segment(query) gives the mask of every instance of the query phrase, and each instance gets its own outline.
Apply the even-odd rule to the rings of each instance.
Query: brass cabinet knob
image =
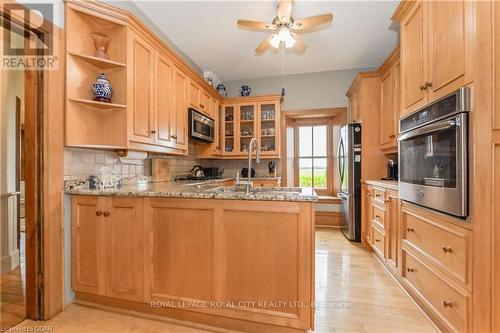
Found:
[[[380,242],[380,239],[375,239],[375,242]]]
[[[414,229],[410,227],[408,227],[406,228],[407,232],[414,232]]]
[[[153,130],[152,129],[151,134],[155,134],[158,132],[155,130]]]
[[[175,135],[171,135],[172,140],[173,139],[177,139],[177,136]]]
[[[104,217],[108,217],[111,213],[108,211],[104,211],[106,212],[103,212]]]
[[[424,85],[420,85],[419,88],[422,92],[426,87]]]
[[[408,272],[413,272],[416,270],[413,268],[409,268],[408,266],[407,271]]]
[[[443,300],[442,303],[445,308],[447,307],[451,307],[449,308],[453,307],[453,306],[452,302],[445,300]]]
[[[379,194],[374,195],[378,198],[382,196]]]
[[[96,216],[100,216],[103,215],[103,212],[99,210],[97,211],[96,212]]]
[[[425,85],[425,89],[430,88],[428,87],[432,87],[432,82],[426,82]]]
[[[378,215],[375,215],[375,218],[381,219],[382,218]]]
[[[443,246],[442,249],[444,253],[452,253],[452,248],[447,246]]]

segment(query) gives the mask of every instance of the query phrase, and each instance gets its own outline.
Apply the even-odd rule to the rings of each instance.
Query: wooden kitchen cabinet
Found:
[[[393,15],[393,19],[400,22],[401,32],[401,59],[402,111],[401,116],[411,113],[423,106],[436,100],[473,81],[472,72],[474,41],[474,3],[466,0],[459,1],[417,1],[413,2],[403,1]]]
[[[66,5],[66,47],[67,51],[66,86],[65,145],[75,147],[113,149],[120,151],[135,150],[169,154],[188,155],[187,109],[191,106],[207,114],[212,114],[213,105],[223,99],[199,74],[190,67],[132,14],[97,2],[79,1],[68,1]],[[113,87],[112,103],[93,100],[91,87],[99,73],[105,73]],[[113,40],[107,51],[109,59],[96,58],[91,34],[97,31],[104,33]]]
[[[175,144],[175,148],[177,148],[187,152],[188,145],[187,114],[188,111],[186,106],[187,104],[187,98],[189,79],[186,74],[182,71],[176,67],[174,74],[174,78],[173,82],[174,86],[174,95],[175,131],[174,136]]]
[[[216,120],[218,122],[217,129],[218,136],[213,146],[221,148],[209,153],[202,149],[197,149],[197,156],[200,158],[212,158],[216,155],[218,158],[239,159],[243,159],[247,157],[249,143],[252,137],[256,137],[260,141],[261,153],[262,158],[280,158],[281,120],[280,96],[276,95],[269,96],[257,96],[238,98],[230,98],[225,100],[220,108],[220,114]]]
[[[174,79],[175,67],[168,58],[160,52],[156,52],[155,63],[155,113],[157,128],[155,143],[169,147],[175,147],[175,142],[174,137],[177,132],[176,123],[176,117],[174,109],[176,92],[174,84]]]
[[[105,295],[105,266],[104,249],[105,241],[104,218],[102,214],[104,204],[102,198],[93,196],[83,196],[81,197],[74,197],[72,201],[72,268],[72,288],[76,291],[90,293],[98,295]]]
[[[385,152],[397,152],[397,136],[399,127],[400,99],[400,86],[399,81],[400,73],[399,46],[394,49],[381,66],[378,71],[380,72],[381,88],[381,104],[380,108],[381,112],[380,123],[380,141],[381,149]]]
[[[132,198],[118,198],[90,196],[73,196],[72,201],[72,286],[75,291],[135,301],[143,301],[144,297],[144,238],[143,201]]]
[[[130,87],[131,93],[131,110],[130,139],[136,142],[154,144],[156,132],[155,126],[154,103],[155,65],[155,51],[153,45],[137,33],[131,33],[129,42],[130,46],[129,56],[130,69],[132,83]]]

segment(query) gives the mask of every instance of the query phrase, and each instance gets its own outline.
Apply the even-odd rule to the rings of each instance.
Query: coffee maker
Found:
[[[381,178],[384,180],[388,180],[397,181],[398,179],[398,165],[397,160],[396,160],[391,157],[389,157],[387,161],[387,177]]]

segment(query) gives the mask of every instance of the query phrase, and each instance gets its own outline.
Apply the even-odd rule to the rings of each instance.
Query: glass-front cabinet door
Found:
[[[238,114],[239,118],[238,125],[238,130],[239,144],[238,148],[239,153],[248,154],[249,144],[252,138],[257,135],[256,130],[256,124],[257,118],[256,113],[257,105],[254,103],[247,104],[238,104]]]
[[[279,106],[279,102],[260,102],[259,105],[259,123],[260,135],[261,151],[262,155],[279,155],[279,139],[280,119]]]
[[[224,147],[222,147],[224,154],[230,154],[235,152],[235,127],[236,105],[225,105],[223,108],[223,125],[221,126],[223,133],[223,141]]]

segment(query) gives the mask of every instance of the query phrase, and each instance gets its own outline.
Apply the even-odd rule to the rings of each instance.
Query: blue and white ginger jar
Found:
[[[241,86],[241,96],[244,97],[250,96],[251,90],[251,89],[248,85],[245,85]]]
[[[94,95],[94,100],[98,101],[111,103],[112,93],[113,95],[113,89],[111,83],[110,83],[108,78],[104,73],[100,73],[95,82],[93,83],[92,88]]]

